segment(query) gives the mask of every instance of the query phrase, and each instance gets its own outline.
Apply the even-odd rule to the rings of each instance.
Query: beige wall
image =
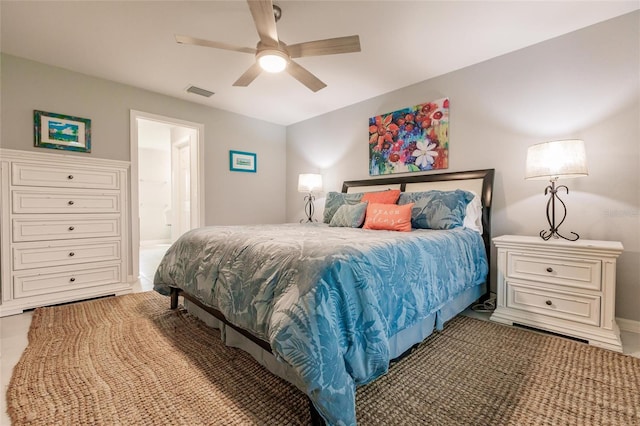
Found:
[[[322,172],[326,189],[339,191],[343,180],[368,178],[368,117],[444,97],[450,97],[450,171],[490,168],[496,169],[492,230],[494,236],[505,234],[535,235],[546,226],[544,182],[523,180],[527,146],[558,138],[579,138],[585,140],[589,165],[589,177],[561,181],[571,189],[565,198],[568,208],[568,217],[561,230],[578,232],[583,239],[620,240],[626,248],[618,263],[617,316],[640,321],[640,113],[639,100],[640,56],[638,38],[640,31],[640,13],[636,12],[546,42],[362,102],[288,127],[287,132],[287,220],[296,221],[303,217],[303,195],[297,192],[297,173]],[[318,198],[316,218],[322,217],[322,199]]]
[[[2,54],[1,59],[1,146],[5,148],[32,151],[44,150],[33,146],[33,113],[35,109],[92,119],[92,154],[76,153],[80,161],[85,156],[129,161],[130,157],[130,109],[204,124],[205,224],[281,223],[285,218],[285,209],[286,127],[162,95],[114,82],[77,73],[12,56]],[[230,149],[256,152],[258,160],[258,173],[229,172],[229,153]]]

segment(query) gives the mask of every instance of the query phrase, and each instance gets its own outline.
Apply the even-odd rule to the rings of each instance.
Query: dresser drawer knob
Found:
[[[76,228],[73,226],[69,226],[68,230],[71,231],[72,231]]]
[[[551,267],[547,267],[546,270],[547,272],[551,273],[553,272],[553,268]]]
[[[75,277],[71,277],[69,281],[71,282],[75,282],[76,278],[75,280]]]
[[[69,255],[71,257],[75,256],[75,253],[74,252],[70,252]]]
[[[69,202],[68,200],[68,205],[74,205],[74,201],[70,200]]]
[[[552,305],[552,301],[551,300],[547,300],[546,302],[545,300],[546,305],[550,306]]]
[[[68,179],[71,180],[75,177],[72,175],[68,175]]]

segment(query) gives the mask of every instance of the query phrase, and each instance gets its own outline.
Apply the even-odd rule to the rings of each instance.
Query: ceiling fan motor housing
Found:
[[[273,11],[274,17],[276,22],[278,22],[282,15],[282,11],[280,7],[278,5],[274,4],[273,5]]]

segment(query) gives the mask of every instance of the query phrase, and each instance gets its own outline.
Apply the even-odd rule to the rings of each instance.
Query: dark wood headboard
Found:
[[[431,174],[377,178],[361,180],[345,181],[342,187],[342,192],[363,192],[375,190],[378,186],[380,190],[390,188],[399,189],[404,192],[424,191],[431,189],[440,189],[449,190],[458,188],[467,190],[471,190],[480,195],[483,210],[482,215],[483,239],[490,270],[491,248],[491,212],[493,185],[495,170],[491,169]],[[490,278],[488,274],[487,278],[485,299],[489,296],[490,288]]]

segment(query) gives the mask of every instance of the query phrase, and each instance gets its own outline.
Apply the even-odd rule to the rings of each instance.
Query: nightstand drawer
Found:
[[[600,314],[601,298],[598,296],[551,291],[547,289],[541,289],[509,282],[507,285],[507,295],[506,306],[509,308],[518,309],[529,312],[596,326],[600,326]]]
[[[507,277],[546,283],[557,284],[572,287],[598,291],[601,290],[601,261],[597,260],[543,256],[514,252],[509,252],[507,262]]]

